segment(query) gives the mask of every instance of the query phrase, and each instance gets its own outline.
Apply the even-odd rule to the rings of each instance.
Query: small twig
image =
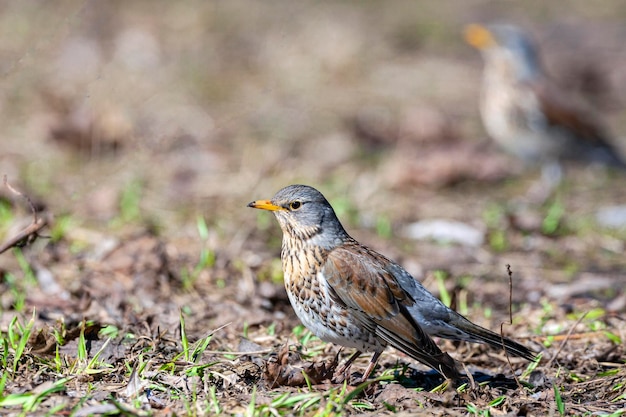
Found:
[[[546,367],[550,367],[552,363],[558,356],[565,346],[568,341],[570,340],[570,336],[571,336],[574,330],[586,316],[589,312],[585,312],[574,324],[570,329],[565,337],[562,342],[558,350],[557,351],[548,362],[547,361]]]
[[[226,356],[232,355],[237,356],[253,355],[260,354],[264,354],[269,353],[273,351],[273,349],[269,348],[265,349],[247,352],[243,351],[222,351],[208,350],[204,350],[203,353],[219,355]]]
[[[7,179],[7,175],[4,175],[3,180],[5,186],[13,193],[20,197],[25,198],[33,215],[33,220],[31,224],[1,245],[0,246],[0,254],[13,247],[18,247],[33,243],[38,237],[41,237],[38,232],[44,227],[49,224],[49,216],[38,217],[37,211],[32,201],[28,196],[11,186]]]
[[[13,247],[18,247],[33,243],[40,236],[38,232],[49,223],[47,220],[42,218],[38,218],[37,223],[32,223],[27,227],[1,245],[0,246],[0,254]]]
[[[544,341],[549,340],[552,342],[562,341],[566,339],[569,340],[580,340],[590,338],[594,338],[600,335],[604,334],[604,331],[596,331],[577,333],[572,333],[571,330],[567,334],[563,334],[548,336],[533,336],[532,339],[538,341]]]
[[[462,363],[462,365],[465,371],[469,381],[470,385],[470,387],[472,391],[476,389],[476,383],[474,378],[470,371],[465,363]]]
[[[512,270],[510,264],[506,264],[507,272],[509,280],[509,321],[512,326],[513,321],[512,310],[512,294],[513,290],[512,283]]]
[[[505,354],[506,359],[514,379],[515,379],[517,385],[521,390],[522,386],[516,375],[511,363],[510,358],[504,340],[503,327],[505,323],[501,321],[500,326],[500,334],[502,346]],[[512,282],[512,270],[510,264],[507,264],[506,267],[509,280],[509,325],[513,325],[512,306],[512,289],[513,291]]]
[[[3,181],[5,186],[12,192],[17,195],[25,199],[28,203],[34,218],[33,223],[37,223],[38,218],[36,209],[30,198],[23,193],[17,190],[9,184],[6,173],[3,177]]]

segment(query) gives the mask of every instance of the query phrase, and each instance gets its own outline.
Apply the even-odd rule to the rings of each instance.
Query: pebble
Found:
[[[601,226],[613,229],[626,228],[626,205],[619,205],[617,206],[609,206],[601,208],[596,212],[596,220]]]
[[[485,235],[484,231],[464,223],[456,221],[444,219],[428,219],[409,224],[404,231],[405,236],[417,240],[428,240],[430,239],[442,242],[459,244],[465,246],[478,247],[484,243]]]

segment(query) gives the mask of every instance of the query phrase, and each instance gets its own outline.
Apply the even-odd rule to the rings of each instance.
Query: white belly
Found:
[[[318,273],[316,282],[320,284],[317,290],[322,302],[314,302],[311,296],[312,291],[306,291],[296,292],[290,291],[290,278],[285,274],[285,280],[288,297],[296,314],[305,327],[322,340],[343,346],[357,349],[361,351],[378,351],[385,348],[371,332],[361,326],[351,313],[331,299],[326,282],[322,275]]]

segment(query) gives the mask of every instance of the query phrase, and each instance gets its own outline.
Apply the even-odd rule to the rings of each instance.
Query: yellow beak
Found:
[[[282,211],[286,210],[286,209],[280,206],[278,206],[274,204],[269,200],[257,200],[248,204],[248,207],[266,210],[271,211]]]
[[[492,34],[488,29],[481,25],[477,24],[469,24],[465,29],[464,33],[464,37],[467,43],[472,46],[478,49],[483,49],[491,46],[495,44],[496,42]]]

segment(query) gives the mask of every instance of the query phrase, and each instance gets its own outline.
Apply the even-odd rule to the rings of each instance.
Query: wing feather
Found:
[[[366,312],[373,319],[386,319],[396,316],[399,312],[399,305],[407,301],[411,302],[410,297],[400,286],[392,274],[383,267],[391,261],[381,255],[356,243],[344,245],[333,250],[329,254],[323,272],[324,277],[342,303],[350,308]]]
[[[542,83],[536,83],[531,86],[536,95],[542,110],[549,124],[566,128],[581,139],[586,141],[595,146],[607,146],[607,134],[604,127],[598,122],[598,118],[593,114],[592,110],[584,106],[581,102],[565,97],[555,88],[546,81]]]
[[[323,273],[332,290],[333,296],[363,321],[363,325],[373,330],[377,336],[400,351],[440,372],[447,377],[455,379],[459,375],[452,358],[441,350],[416,321],[407,308],[415,303],[414,299],[402,288],[395,275],[397,267],[385,257],[354,242],[335,249],[330,252]]]

